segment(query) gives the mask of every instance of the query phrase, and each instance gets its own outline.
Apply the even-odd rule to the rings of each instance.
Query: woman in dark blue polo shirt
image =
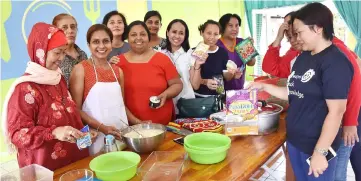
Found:
[[[333,181],[337,157],[327,161],[326,156],[330,157],[328,150],[332,149],[336,152],[340,145],[340,136],[339,132],[342,118],[346,108],[347,97],[353,74],[353,68],[351,64],[344,54],[336,47],[331,42],[334,33],[333,26],[333,16],[330,10],[324,5],[320,3],[310,3],[303,7],[296,13],[293,25],[294,31],[297,35],[297,39],[302,42],[302,53],[296,60],[292,68],[287,87],[278,87],[267,84],[254,83],[250,85],[251,90],[253,88],[263,89],[273,95],[284,99],[288,99],[290,104],[287,116],[287,143],[290,160],[297,180],[304,181]],[[310,165],[305,161],[310,157]]]

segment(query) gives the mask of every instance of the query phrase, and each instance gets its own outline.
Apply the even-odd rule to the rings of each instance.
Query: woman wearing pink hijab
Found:
[[[38,164],[52,170],[62,167],[83,158],[88,157],[88,149],[79,150],[75,142],[77,138],[81,137],[83,133],[79,131],[83,126],[79,113],[73,100],[68,92],[66,83],[58,66],[64,58],[67,41],[64,32],[51,25],[43,23],[37,23],[33,27],[29,37],[27,48],[31,60],[28,63],[24,75],[16,80],[11,87],[5,99],[2,114],[2,127],[6,144],[8,145],[9,151],[17,151],[18,162],[20,168],[32,164]]]

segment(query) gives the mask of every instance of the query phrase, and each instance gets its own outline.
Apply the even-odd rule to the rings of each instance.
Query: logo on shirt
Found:
[[[295,74],[295,71],[292,71],[290,75],[288,77],[287,82],[289,83],[291,79]]]
[[[288,76],[287,83],[287,94],[290,95],[289,93],[290,89],[289,91],[290,87],[293,87],[293,82],[290,81],[293,76],[294,76],[295,72],[296,71],[292,71],[290,75]]]
[[[305,83],[312,79],[312,78],[315,74],[315,71],[312,69],[310,69],[302,76],[301,81],[301,82]]]
[[[307,73],[308,72],[311,70],[314,71],[311,69],[305,73],[303,76],[299,75],[297,75],[295,71],[292,71],[288,78],[287,88],[288,92],[288,96],[293,95],[299,98],[299,99],[303,99],[304,98],[304,94],[298,90],[296,88],[295,90],[295,85],[294,80],[300,80],[301,78],[301,81],[305,79],[306,82],[310,80],[311,79],[313,75],[308,78],[304,78]]]

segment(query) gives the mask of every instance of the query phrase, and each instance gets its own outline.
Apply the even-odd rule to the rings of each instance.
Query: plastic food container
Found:
[[[213,133],[203,132],[201,133],[195,133],[191,135],[186,136],[184,140],[184,149],[188,152],[190,159],[194,162],[201,164],[214,164],[222,161],[227,157],[227,152],[231,145],[231,139],[227,136],[217,133]]]
[[[195,150],[204,151],[212,151],[223,150],[229,148],[231,144],[231,139],[227,136],[218,133],[202,132],[200,133],[196,133],[189,135],[184,138],[184,143],[187,147]]]
[[[183,169],[187,159],[187,154],[183,152],[171,151],[153,151],[138,169],[138,176],[141,176],[142,181],[179,181],[181,177]]]
[[[74,170],[66,172],[66,173],[61,176],[59,181],[93,181],[93,172],[87,169],[77,169],[79,170]]]
[[[141,158],[140,157],[137,153],[126,151],[120,151],[116,152],[112,152],[98,156],[91,161],[89,165],[91,169],[92,170],[96,173],[96,177],[103,181],[124,181],[129,180],[135,175],[137,171],[137,167],[140,162]]]
[[[219,150],[211,151],[213,150],[207,151],[201,151],[189,148],[186,146],[184,146],[185,149],[188,153],[191,160],[196,163],[201,164],[215,164],[220,162],[224,160],[227,156],[228,149],[231,147],[227,147],[221,150],[217,149]]]
[[[21,168],[17,170],[4,175],[1,175],[1,181],[20,181],[24,180],[37,181],[53,181],[53,176],[54,172],[42,166],[36,164],[32,164],[25,167]]]

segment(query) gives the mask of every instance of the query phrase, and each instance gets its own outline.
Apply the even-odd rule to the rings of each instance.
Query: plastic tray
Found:
[[[181,177],[184,165],[188,159],[188,155],[184,152],[162,151],[153,151],[148,157],[142,164],[138,169],[138,176],[141,176],[143,181],[179,181]]]
[[[4,175],[1,175],[1,181],[53,181],[53,176],[54,172],[42,166],[36,164],[32,164],[24,167],[12,172],[8,173]]]

